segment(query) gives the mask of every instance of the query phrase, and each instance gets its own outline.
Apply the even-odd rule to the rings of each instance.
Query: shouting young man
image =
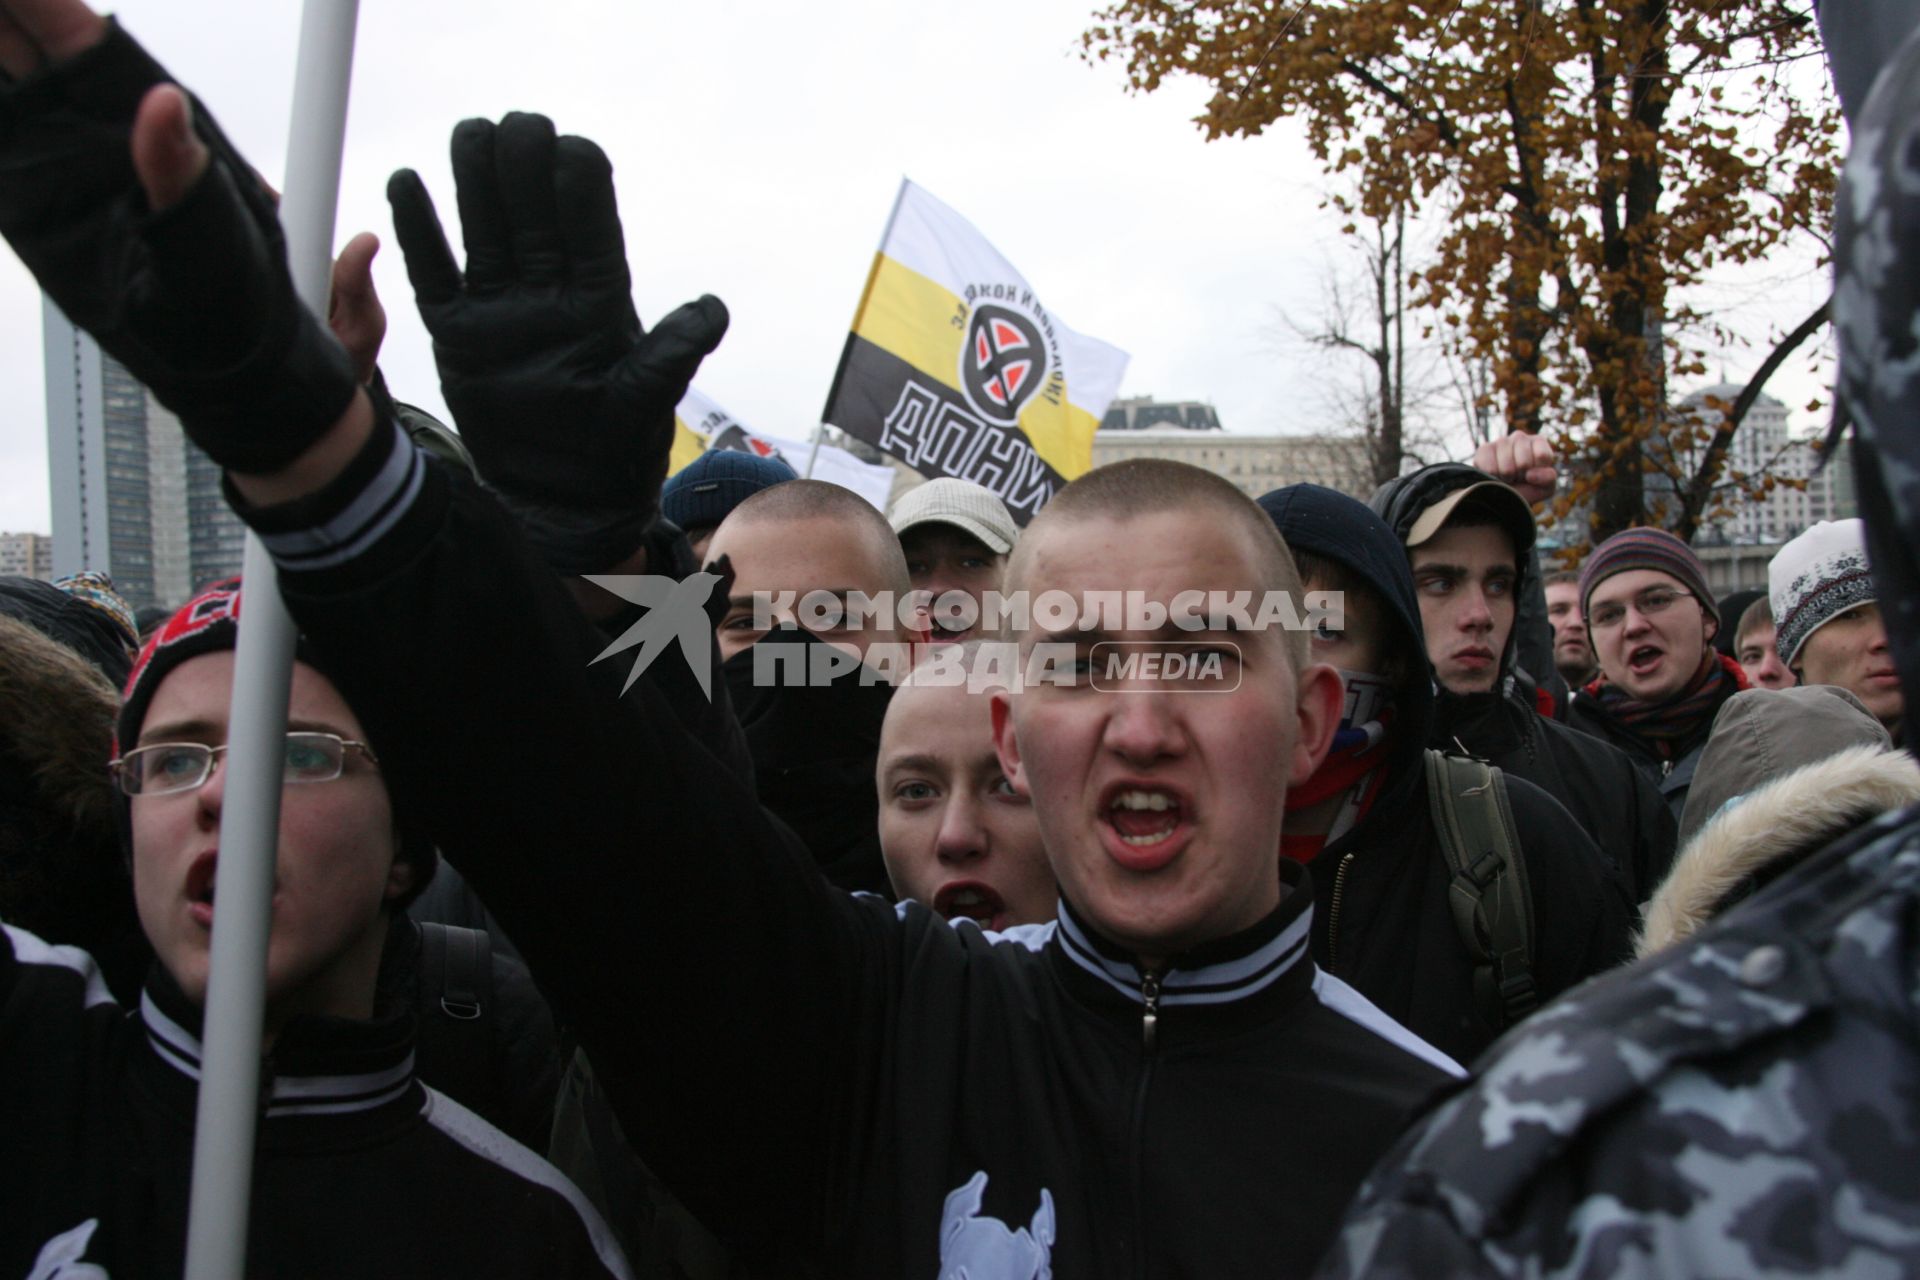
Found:
[[[243,164],[144,57],[117,64],[109,92],[86,93],[95,28],[78,0],[46,0],[29,11],[37,48],[74,29],[82,115],[57,93],[17,102],[0,172],[29,171],[0,222],[52,297],[144,375],[227,472],[234,502],[278,559],[284,596],[364,727],[390,786],[494,910],[588,1053],[633,1144],[695,1211],[749,1250],[836,1275],[1293,1275],[1311,1267],[1359,1176],[1452,1065],[1311,962],[1312,891],[1276,865],[1286,789],[1312,774],[1339,716],[1340,680],[1281,627],[1187,632],[1236,677],[1207,691],[1164,688],[1146,677],[1051,684],[1004,698],[994,724],[1008,778],[1032,798],[1064,899],[1060,921],[1015,941],[827,886],[810,856],[684,728],[648,681],[620,699],[621,673],[590,662],[604,644],[492,496],[424,460],[357,386],[331,338],[297,308],[271,221]],[[724,323],[717,301],[695,304],[647,334],[636,321],[605,155],[536,116],[462,124],[454,152],[470,262],[458,268],[416,175],[390,186],[411,275],[443,366],[472,379],[447,397],[484,477],[518,510],[612,489],[664,471],[675,402]],[[1263,514],[1222,479],[1172,464],[1137,463],[1093,473],[1063,490],[1027,530],[1010,577],[1032,591],[1137,591],[1162,612],[1181,591],[1297,592],[1291,557]],[[1166,645],[1160,629],[1108,636],[1077,626],[1021,642],[1069,644],[1091,661],[1102,638]],[[185,197],[165,237],[114,211]],[[133,271],[142,305],[103,313],[90,291],[126,292]]]

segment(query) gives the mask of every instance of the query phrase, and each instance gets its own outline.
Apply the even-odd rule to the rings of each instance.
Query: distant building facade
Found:
[[[176,418],[156,402],[144,386],[43,299],[47,407],[53,526],[53,572],[62,575],[88,569],[105,570],[133,608],[183,604],[198,586],[240,572],[245,530],[220,495],[220,469],[185,437]]]
[[[1093,438],[1093,465],[1097,466],[1132,458],[1156,458],[1190,463],[1221,476],[1255,499],[1270,490],[1298,482],[1314,482],[1363,498],[1371,491],[1369,458],[1364,440],[1334,436],[1244,435],[1224,431],[1213,407],[1197,401],[1163,402],[1140,398],[1116,401]],[[1115,414],[1123,414],[1128,425],[1114,427]]]
[[[1168,428],[1201,431],[1222,431],[1223,427],[1213,406],[1200,401],[1160,401],[1148,396],[1115,399],[1103,416],[1100,426],[1101,431],[1147,430]]]
[[[1702,519],[1695,545],[1767,545],[1787,542],[1818,521],[1845,519],[1858,514],[1851,467],[1850,444],[1843,441],[1828,465],[1820,468],[1821,455],[1810,438],[1794,436],[1789,429],[1787,405],[1763,393],[1758,396],[1733,435],[1727,457],[1727,471],[1752,476],[1766,473],[1805,485],[1778,484],[1759,501],[1729,494],[1726,514],[1707,513]],[[1680,409],[1709,423],[1717,421],[1720,410],[1708,405],[1709,398],[1730,405],[1743,389],[1723,382],[1697,391],[1680,401]],[[1701,450],[1686,454],[1684,470],[1691,472]]]
[[[48,535],[34,532],[0,532],[0,576],[20,576],[49,580],[54,576],[52,540]]]

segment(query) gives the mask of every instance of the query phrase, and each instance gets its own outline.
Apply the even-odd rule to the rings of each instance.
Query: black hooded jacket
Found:
[[[1488,1026],[1474,1003],[1472,962],[1460,938],[1449,901],[1449,877],[1427,801],[1425,753],[1434,700],[1410,569],[1398,539],[1364,504],[1329,489],[1303,483],[1270,493],[1260,500],[1290,546],[1339,563],[1372,587],[1385,606],[1394,649],[1416,658],[1396,698],[1385,780],[1369,811],[1352,830],[1332,842],[1309,864],[1317,895],[1330,904],[1312,939],[1316,959],[1427,1041],[1465,1062],[1492,1041],[1500,1029]],[[1631,913],[1624,888],[1580,826],[1552,797],[1523,779],[1509,776],[1508,797],[1525,853],[1534,900],[1534,975],[1543,1000],[1627,958]]]
[[[1464,695],[1438,688],[1428,744],[1445,751],[1480,758],[1547,791],[1580,823],[1623,880],[1634,902],[1644,901],[1663,880],[1677,849],[1676,818],[1657,785],[1626,753],[1603,738],[1540,714],[1521,657],[1523,636],[1530,622],[1522,607],[1502,652],[1499,679],[1493,691]],[[1401,544],[1421,513],[1451,492],[1488,477],[1476,468],[1451,463],[1431,466],[1382,486],[1371,502]],[[1516,597],[1524,603],[1542,592],[1533,555],[1521,555]]]

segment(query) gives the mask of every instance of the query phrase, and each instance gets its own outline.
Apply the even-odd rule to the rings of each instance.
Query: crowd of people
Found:
[[[1356,498],[1301,483],[1249,500],[1219,476],[1171,462],[1126,461],[1067,483],[1023,529],[990,490],[952,478],[917,486],[884,512],[775,458],[715,450],[666,479],[675,404],[728,321],[712,297],[641,326],[606,155],[536,114],[461,123],[452,136],[464,264],[416,174],[395,174],[388,196],[457,434],[388,391],[364,236],[341,255],[327,321],[294,298],[273,201],[213,121],[124,30],[73,0],[0,0],[0,229],[55,303],[149,385],[226,474],[227,498],[269,551],[299,633],[288,708],[246,1270],[249,1275],[909,1276],[1894,1275],[1920,1272],[1920,1055],[1919,768],[1906,751],[1903,694],[1920,672],[1902,551],[1920,531],[1903,382],[1860,371],[1880,349],[1845,348],[1841,395],[1857,422],[1865,518],[1816,524],[1774,557],[1764,591],[1718,598],[1688,544],[1652,526],[1615,533],[1570,567],[1537,545],[1536,512],[1558,479],[1548,443],[1519,433]],[[0,1271],[43,1279],[181,1272],[239,625],[246,583],[223,581],[146,626],[93,574],[0,586]],[[1835,63],[1849,110],[1898,133],[1920,88],[1920,44],[1909,44],[1873,100]],[[608,662],[689,590],[705,655]],[[1917,314],[1920,289],[1865,267],[1849,313]],[[673,584],[668,604],[637,605],[612,587],[633,575]],[[1262,601],[1333,603],[1276,626]]]

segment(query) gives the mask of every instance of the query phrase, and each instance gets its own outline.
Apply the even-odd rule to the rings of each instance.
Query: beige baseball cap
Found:
[[[1470,502],[1495,516],[1514,540],[1516,553],[1524,554],[1532,547],[1535,537],[1535,526],[1532,510],[1517,490],[1500,481],[1488,480],[1467,485],[1448,494],[1423,510],[1406,532],[1405,546],[1418,547],[1434,537],[1461,506]]]
[[[1018,527],[1004,503],[989,490],[978,484],[954,478],[933,479],[905,493],[895,503],[889,520],[897,535],[916,527],[931,523],[945,523],[961,529],[979,540],[998,556],[1009,553],[1018,537]]]

